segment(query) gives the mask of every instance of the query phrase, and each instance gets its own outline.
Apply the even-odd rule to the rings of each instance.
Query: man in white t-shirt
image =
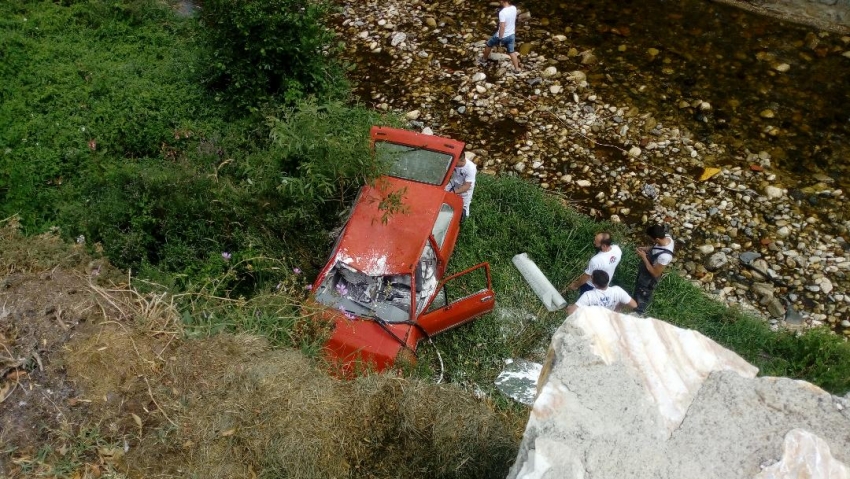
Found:
[[[608,286],[610,278],[608,274],[602,270],[594,270],[591,276],[595,288],[581,295],[575,304],[568,306],[567,311],[569,316],[580,307],[591,306],[601,306],[616,312],[624,305],[634,308],[637,308],[637,302],[628,295],[623,289],[618,286]]]
[[[646,233],[653,242],[652,246],[637,248],[637,253],[640,259],[635,287],[634,296],[639,304],[635,311],[639,314],[643,314],[651,301],[655,289],[667,265],[671,263],[673,258],[675,243],[663,225],[656,224],[647,228]]]
[[[570,290],[579,290],[581,295],[594,289],[594,285],[591,278],[591,274],[596,270],[601,270],[606,272],[609,278],[613,278],[616,269],[622,257],[622,252],[620,247],[612,243],[611,235],[607,232],[601,232],[594,237],[594,247],[597,252],[590,260],[585,272],[569,285]]]
[[[453,192],[461,196],[463,203],[464,212],[461,221],[463,221],[469,216],[471,202],[475,185],[475,179],[477,171],[476,165],[468,158],[466,153],[459,158],[453,171],[450,182],[446,185],[445,190]]]
[[[483,53],[483,61],[488,60],[492,48],[498,45],[505,46],[510,57],[515,70],[519,71],[520,67],[518,58],[518,54],[515,50],[516,41],[515,39],[517,12],[517,8],[511,4],[510,0],[500,0],[501,9],[499,13],[499,24],[497,32],[488,40]]]

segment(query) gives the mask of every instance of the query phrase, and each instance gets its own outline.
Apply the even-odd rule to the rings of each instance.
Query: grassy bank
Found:
[[[473,382],[487,388],[504,365],[503,359],[518,357],[541,360],[552,333],[565,319],[564,312],[548,313],[510,261],[515,254],[526,252],[534,259],[554,285],[562,289],[582,272],[592,252],[592,239],[595,233],[607,229],[615,232],[615,238],[623,239],[622,231],[614,225],[597,223],[565,206],[554,196],[548,195],[535,186],[514,178],[479,175],[470,219],[464,226],[451,268],[458,271],[482,261],[490,261],[497,298],[497,309],[494,314],[439,337],[436,343],[446,364],[447,373],[453,380]],[[715,301],[679,275],[670,273],[660,285],[648,314],[678,326],[697,330],[737,353],[759,368],[762,375],[791,377],[810,381],[834,393],[842,394],[850,389],[850,344],[825,330],[814,330],[801,335],[790,332],[772,332],[766,322]],[[638,261],[633,245],[624,245],[624,256],[613,282],[632,292]],[[420,366],[421,375],[434,374],[439,366],[433,349],[424,348],[427,366]],[[567,299],[573,301],[577,298],[573,292]]]

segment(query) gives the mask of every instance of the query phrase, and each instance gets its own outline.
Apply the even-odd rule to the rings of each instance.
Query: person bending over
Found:
[[[620,247],[612,243],[610,233],[603,232],[596,235],[593,243],[594,247],[597,252],[590,260],[585,272],[580,276],[567,287],[571,290],[579,289],[580,295],[595,289],[591,279],[591,273],[595,270],[599,269],[604,271],[608,274],[609,278],[613,278],[613,276],[622,256],[622,252]]]
[[[596,270],[592,272],[591,278],[595,289],[591,291],[587,292],[580,296],[576,303],[568,306],[567,311],[568,315],[573,314],[579,307],[594,306],[600,306],[617,312],[621,307],[625,305],[631,308],[637,308],[637,302],[618,286],[609,286],[609,276],[604,270]]]

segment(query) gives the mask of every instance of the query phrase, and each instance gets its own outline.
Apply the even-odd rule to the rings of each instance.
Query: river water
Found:
[[[572,1],[542,0],[528,6],[550,32],[561,32],[580,49],[591,49],[600,62],[586,67],[595,84],[606,96],[656,113],[661,121],[687,127],[700,142],[722,142],[756,152],[767,151],[774,162],[772,166],[786,172],[781,181],[791,188],[828,176],[845,189],[850,185],[850,79],[850,58],[842,54],[850,49],[850,37],[826,32],[765,17],[722,4],[695,0],[662,0]],[[709,113],[685,105],[701,100],[713,105]],[[723,158],[716,159],[719,165],[726,166]]]

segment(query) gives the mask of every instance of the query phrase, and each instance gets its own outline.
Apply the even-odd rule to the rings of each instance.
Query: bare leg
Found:
[[[483,53],[483,58],[485,61],[489,59],[491,50],[491,48],[490,46],[486,46]]]
[[[519,53],[515,52],[510,54],[510,57],[513,65],[516,71],[520,71],[520,67],[518,58],[518,54]]]

